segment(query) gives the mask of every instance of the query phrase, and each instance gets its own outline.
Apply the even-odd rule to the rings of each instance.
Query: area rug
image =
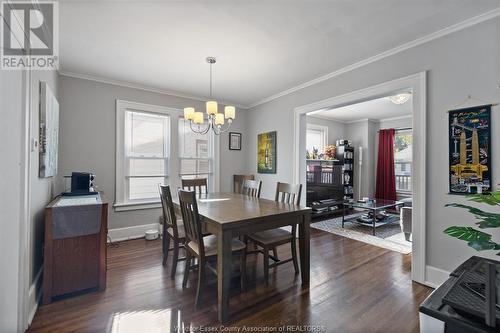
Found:
[[[330,219],[312,223],[311,227],[345,237],[383,248],[405,254],[410,254],[412,251],[412,243],[407,241],[402,233],[398,222],[391,224],[380,226],[376,228],[376,236],[372,236],[372,227],[361,225],[357,223],[350,222],[346,222],[344,228],[342,228],[342,216]],[[364,212],[358,212],[345,217],[350,218],[360,215]]]

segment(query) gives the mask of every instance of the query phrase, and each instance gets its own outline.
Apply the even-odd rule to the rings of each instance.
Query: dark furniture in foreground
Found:
[[[186,259],[185,257],[179,258],[179,252],[180,248],[184,248],[185,240],[186,240],[184,226],[181,221],[178,221],[175,213],[171,193],[170,186],[159,185],[160,199],[161,199],[163,223],[162,242],[163,257],[162,264],[165,266],[167,262],[169,252],[173,250],[171,277],[175,277],[178,262]],[[173,249],[170,248],[170,242],[173,242]]]
[[[193,179],[183,179],[181,180],[182,188],[189,191],[194,191],[198,194],[203,194],[208,193],[208,188],[207,179],[205,178],[197,178]]]
[[[300,267],[303,285],[309,285],[310,271],[310,223],[311,209],[306,207],[231,193],[210,193],[198,197],[197,204],[199,214],[208,231],[217,237],[217,270],[218,292],[218,319],[222,322],[228,321],[230,316],[229,309],[229,297],[231,273],[232,244],[233,238],[250,233],[298,224],[299,228],[299,239]],[[174,203],[179,207],[178,199],[174,199]]]
[[[106,251],[108,204],[102,193],[86,196],[60,196],[56,198],[46,206],[45,213],[44,271],[43,280],[43,304],[49,304],[56,296],[68,296],[74,293],[95,290],[104,290],[106,286]]]
[[[359,224],[367,226],[371,226],[373,230],[373,235],[375,235],[377,227],[384,225],[398,222],[399,220],[398,216],[394,214],[389,213],[387,217],[383,220],[377,220],[376,216],[378,212],[384,211],[388,209],[394,209],[403,205],[403,202],[399,201],[386,200],[380,199],[376,199],[365,202],[345,202],[343,205],[342,228],[344,227],[344,223],[347,222],[359,223]],[[347,219],[345,218],[346,212],[350,208],[355,208],[368,211],[372,214],[371,223],[368,221],[361,220],[358,216]]]
[[[205,268],[212,268],[208,262],[209,258],[217,256],[218,247],[217,246],[217,237],[213,235],[204,236],[202,232],[202,227],[198,210],[196,196],[195,192],[178,190],[180,210],[182,215],[186,237],[186,263],[182,287],[186,287],[190,270],[193,268],[192,263],[193,259],[197,259],[198,279],[195,307],[198,308],[200,303],[201,295],[204,286],[206,273]],[[242,290],[245,290],[246,272],[246,245],[239,240],[233,238],[231,241],[231,252],[240,256],[240,285]],[[217,270],[213,269],[216,275]]]
[[[473,256],[462,264],[450,274],[449,278],[429,295],[420,307],[420,327],[422,333],[459,332],[465,333],[470,332],[500,332],[500,308],[499,304],[500,299],[498,289],[499,285],[500,261]],[[485,267],[489,264],[496,267],[497,274],[493,281],[496,281],[497,291],[496,304],[486,302],[488,287],[484,284],[488,271]],[[495,321],[496,317],[496,327],[487,326],[484,319]],[[489,318],[486,313],[489,306],[491,311]],[[494,293],[491,298],[495,299]]]
[[[291,228],[291,232],[279,228],[270,230],[266,230],[258,232],[245,236],[245,244],[249,240],[262,249],[257,251],[263,254],[264,274],[265,283],[269,284],[269,269],[288,262],[293,261],[295,271],[295,275],[299,273],[296,246],[297,225],[295,223]],[[277,182],[275,201],[288,204],[299,205],[301,196],[302,186],[301,184],[295,185]],[[277,246],[290,244],[291,248],[291,259],[281,260],[277,257]],[[269,255],[269,250],[273,250],[273,256]],[[270,264],[268,259],[272,259],[274,263]]]

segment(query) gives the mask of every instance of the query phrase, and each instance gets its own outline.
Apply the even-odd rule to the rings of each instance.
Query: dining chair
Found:
[[[293,261],[295,271],[295,275],[299,273],[296,245],[297,225],[293,223],[291,232],[280,228],[258,232],[245,236],[245,244],[247,244],[249,240],[255,244],[259,248],[257,252],[262,253],[264,257],[264,275],[265,283],[269,284],[269,269],[288,262]],[[286,204],[299,205],[301,196],[302,184],[290,184],[277,182],[275,201]],[[277,247],[289,243],[291,246],[291,258],[284,260],[280,260],[277,256]],[[274,263],[270,264],[268,259],[272,259]],[[273,255],[268,254],[273,249]]]
[[[217,257],[217,237],[214,235],[203,236],[201,223],[196,198],[196,193],[193,191],[188,191],[180,189],[178,191],[180,207],[183,220],[186,237],[185,250],[186,248],[186,263],[182,287],[186,288],[190,270],[196,266],[198,269],[198,282],[195,303],[195,308],[199,307],[201,296],[205,281],[205,270],[208,266],[216,275],[218,271],[208,264],[208,259]],[[246,286],[246,244],[236,239],[232,239],[231,249],[233,253],[239,255],[241,260],[240,269],[240,279],[241,289],[244,290]],[[199,264],[193,267],[191,263],[195,257]]]
[[[163,216],[163,237],[162,241],[163,255],[163,260],[162,264],[165,266],[167,262],[169,251],[173,250],[173,254],[171,276],[175,277],[177,265],[178,262],[187,259],[184,257],[179,259],[179,249],[184,247],[185,239],[186,241],[184,227],[181,221],[177,219],[175,212],[170,189],[170,186],[166,185],[159,185],[159,189]],[[170,250],[170,242],[173,241],[173,248]]]
[[[241,193],[243,184],[245,180],[253,180],[255,179],[254,175],[233,175],[233,192],[236,193],[240,194]]]
[[[181,182],[182,188],[185,190],[191,191],[195,191],[197,195],[198,194],[204,194],[208,193],[207,179],[205,178],[196,178],[194,179],[182,179]]]
[[[262,181],[248,180],[248,179],[243,182],[240,193],[249,196],[257,198],[260,198],[260,196]]]

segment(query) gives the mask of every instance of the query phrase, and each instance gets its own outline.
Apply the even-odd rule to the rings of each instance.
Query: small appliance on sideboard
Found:
[[[75,196],[91,195],[99,193],[94,190],[94,183],[95,175],[91,173],[83,172],[72,172],[72,176],[65,176],[65,178],[71,177],[71,191],[62,193],[63,196]]]
[[[474,256],[463,263],[450,274],[448,279],[430,294],[420,307],[420,332],[425,333],[449,333],[453,332],[474,333],[482,333],[499,332],[500,322],[500,262],[491,259]]]

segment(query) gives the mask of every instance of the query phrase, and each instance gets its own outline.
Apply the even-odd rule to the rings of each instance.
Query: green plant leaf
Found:
[[[500,228],[500,214],[491,213],[483,211],[477,208],[466,205],[454,203],[452,204],[448,204],[444,207],[455,207],[467,209],[470,213],[474,214],[476,219],[481,221],[476,223],[481,229],[490,228]]]
[[[500,191],[496,191],[494,192],[487,193],[483,194],[479,194],[469,195],[468,194],[467,199],[475,202],[484,203],[490,205],[500,205]]]
[[[474,240],[476,241],[468,242],[468,246],[472,247],[473,248],[478,251],[491,250],[500,250],[500,244],[498,244],[492,241],[488,241]]]
[[[475,242],[491,242],[492,235],[483,232],[475,229],[471,227],[465,227],[453,226],[444,230],[444,233],[456,238],[467,241],[470,243]]]

